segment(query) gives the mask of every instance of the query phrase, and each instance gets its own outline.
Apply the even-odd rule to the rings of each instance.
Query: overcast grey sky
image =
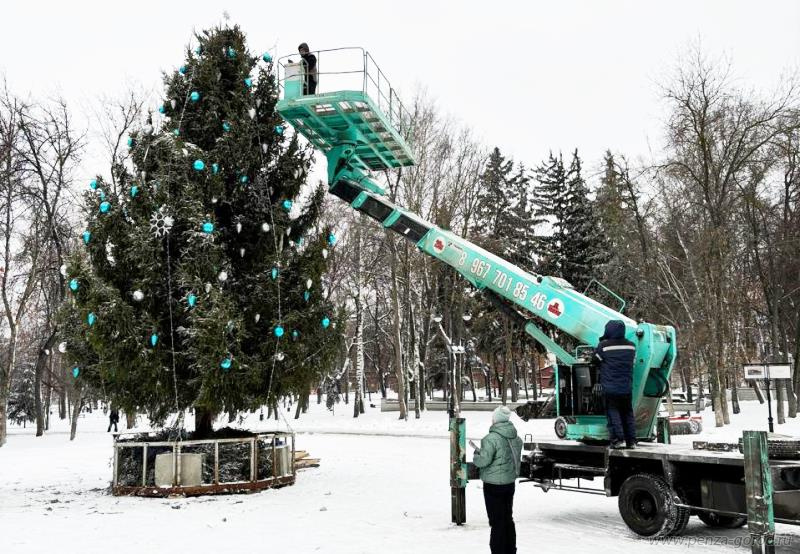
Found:
[[[193,32],[222,21],[223,10],[247,32],[251,49],[256,52],[276,48],[279,53],[293,53],[298,43],[306,40],[314,50],[359,45],[368,49],[409,103],[416,86],[424,85],[444,110],[472,126],[488,145],[496,145],[530,167],[540,161],[552,149],[568,151],[577,146],[588,163],[596,163],[607,147],[636,157],[660,146],[664,107],[657,84],[669,72],[681,50],[698,37],[710,55],[729,55],[741,84],[769,90],[783,71],[800,66],[800,1],[530,1],[526,2],[409,0],[400,2],[342,0],[322,2],[168,1],[101,2],[16,0],[1,7],[0,68],[15,91],[37,95],[58,93],[77,106],[102,93],[116,94],[130,81],[159,90],[161,72],[178,66]]]

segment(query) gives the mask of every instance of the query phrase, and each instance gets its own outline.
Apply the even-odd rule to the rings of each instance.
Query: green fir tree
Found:
[[[322,294],[327,254],[336,237],[319,222],[324,187],[317,187],[304,202],[299,200],[312,161],[311,155],[286,128],[275,110],[279,90],[270,56],[251,55],[239,27],[222,27],[201,33],[180,69],[166,76],[160,126],[150,122],[129,138],[133,170],[119,170],[117,194],[99,176],[86,194],[88,223],[83,238],[87,249],[68,266],[68,277],[73,299],[64,317],[67,321],[66,351],[74,367],[74,378],[100,392],[122,410],[145,409],[153,420],[164,422],[170,413],[194,407],[196,432],[208,434],[215,415],[250,410],[288,394],[306,395],[319,372],[331,362],[338,342],[332,306]]]

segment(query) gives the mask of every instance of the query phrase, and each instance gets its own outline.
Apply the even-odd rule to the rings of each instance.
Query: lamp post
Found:
[[[450,397],[448,405],[450,445],[450,473],[451,495],[451,521],[459,526],[466,522],[465,491],[467,481],[466,462],[466,442],[465,419],[460,417],[460,407],[458,399],[458,393],[455,376],[456,356],[464,353],[464,346],[454,346],[441,324],[442,319],[441,315],[435,315],[431,318],[437,325],[439,333],[443,339],[448,350],[448,386]]]

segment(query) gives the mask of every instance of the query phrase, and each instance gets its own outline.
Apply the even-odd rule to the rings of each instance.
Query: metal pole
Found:
[[[746,496],[748,519],[748,526],[752,539],[752,554],[775,554],[774,535],[775,531],[774,522],[773,491],[770,468],[768,461],[768,448],[766,434],[762,431],[744,431],[742,440],[743,444]]]
[[[765,364],[766,385],[767,391],[768,415],[768,424],[769,432],[772,433],[774,432],[773,420],[771,406],[771,395],[770,386],[771,382],[769,374],[769,370],[768,365]]]

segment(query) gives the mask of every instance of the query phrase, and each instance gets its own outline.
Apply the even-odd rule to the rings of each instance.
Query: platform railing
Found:
[[[370,97],[380,111],[385,114],[392,126],[406,139],[410,137],[411,116],[402,103],[397,92],[368,51],[360,47],[344,47],[340,48],[311,51],[317,60],[317,84],[315,95],[347,90],[360,91]],[[276,60],[279,90],[283,96],[287,63],[301,61],[299,54],[281,56]]]

